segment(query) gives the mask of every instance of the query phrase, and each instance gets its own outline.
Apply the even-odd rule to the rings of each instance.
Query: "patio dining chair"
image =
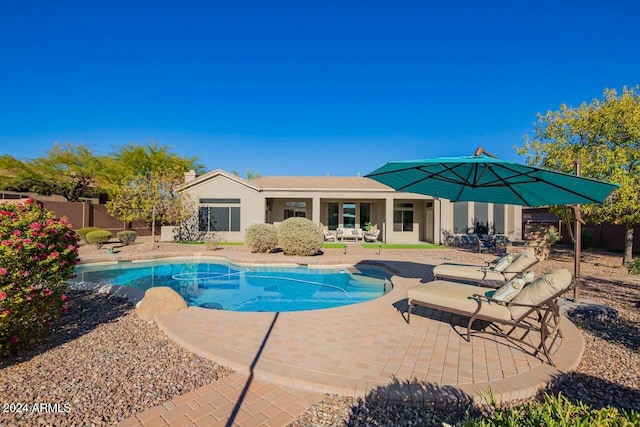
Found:
[[[477,247],[477,252],[481,253],[496,252],[496,246],[495,241],[489,238],[489,237],[481,239],[476,233],[474,236]]]

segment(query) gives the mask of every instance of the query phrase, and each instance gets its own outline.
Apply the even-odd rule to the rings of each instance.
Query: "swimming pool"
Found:
[[[104,265],[81,265],[76,268],[75,283],[85,282],[131,286],[145,290],[155,286],[169,286],[180,294],[190,306],[235,311],[249,311],[282,312],[321,309],[359,303],[380,297],[391,288],[390,274],[385,270],[374,267],[362,267],[343,269],[308,268],[304,266],[292,267],[246,267],[227,262],[168,260],[149,262],[132,262]]]

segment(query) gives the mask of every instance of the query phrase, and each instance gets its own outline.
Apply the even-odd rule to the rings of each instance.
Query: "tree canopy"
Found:
[[[109,172],[106,187],[110,198],[106,206],[110,214],[124,221],[142,220],[150,225],[155,236],[155,226],[175,223],[182,219],[185,214],[185,204],[176,190],[178,186],[184,182],[184,172],[194,169],[198,172],[203,171],[203,166],[198,163],[196,157],[188,158],[182,157],[170,151],[169,147],[152,144],[147,146],[133,145],[125,146],[109,160]]]
[[[56,143],[53,148],[47,151],[45,155],[32,160],[22,161],[8,155],[0,156],[0,168],[3,172],[0,179],[0,185],[3,189],[15,191],[32,192],[49,195],[54,194],[62,195],[69,201],[76,202],[82,197],[92,197],[99,193],[98,178],[101,167],[101,159],[93,154],[86,145],[75,146],[69,143],[61,144]]]
[[[592,204],[583,206],[583,213],[586,219],[595,223],[608,222],[624,225],[626,229],[623,263],[627,264],[632,261],[633,237],[633,225],[640,223],[640,96],[638,87],[629,88],[624,87],[620,95],[615,89],[605,89],[602,100],[595,99],[576,108],[572,108],[563,104],[558,111],[550,111],[538,115],[538,121],[532,134],[526,136],[524,145],[517,149],[518,153],[526,155],[529,164],[537,165],[573,174],[575,161],[580,159],[583,176],[616,183],[621,185],[603,205]]]
[[[204,167],[196,157],[184,157],[172,152],[169,147],[152,143],[147,145],[129,144],[106,155],[96,155],[85,145],[75,145],[68,143],[56,143],[45,155],[32,159],[21,160],[9,155],[0,155],[0,189],[22,192],[35,192],[47,195],[55,194],[61,195],[73,203],[83,197],[94,197],[101,193],[111,194],[122,181],[141,176],[149,178],[154,172],[172,170],[183,179],[182,173],[192,169],[199,173],[204,171]]]

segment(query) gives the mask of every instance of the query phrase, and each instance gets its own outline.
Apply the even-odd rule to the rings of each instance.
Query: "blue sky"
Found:
[[[478,145],[503,158],[520,161],[512,146],[522,144],[524,134],[531,132],[538,112],[558,109],[563,102],[572,106],[601,97],[603,89],[640,85],[640,37],[636,27],[640,13],[640,4],[634,1],[492,2],[373,1],[171,2],[86,1],[34,2],[4,0],[0,22],[0,153],[23,158],[37,157],[56,142],[85,143],[97,153],[106,153],[121,145],[156,140],[182,154],[199,157],[208,169],[251,170],[266,175],[364,175],[388,161],[471,154]]]

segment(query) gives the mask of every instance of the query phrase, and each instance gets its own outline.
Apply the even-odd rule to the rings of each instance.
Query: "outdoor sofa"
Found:
[[[470,340],[472,333],[487,333],[504,337],[533,349],[534,356],[541,352],[548,362],[553,365],[550,350],[559,333],[558,328],[561,319],[557,302],[559,297],[573,287],[572,273],[565,269],[556,269],[526,284],[518,276],[499,289],[478,286],[442,280],[435,280],[407,290],[408,306],[407,323],[410,323],[411,314],[415,306],[420,306],[470,317],[467,326],[466,339]],[[489,322],[489,326],[483,330],[472,331],[472,325],[475,320],[483,320]],[[526,339],[530,331],[538,335],[537,339]],[[519,337],[515,331],[525,331]]]
[[[341,228],[337,228],[336,232],[336,236],[342,243],[346,239],[353,239],[357,242],[359,240],[363,240],[364,236],[363,230],[359,228],[351,228],[345,229]]]

